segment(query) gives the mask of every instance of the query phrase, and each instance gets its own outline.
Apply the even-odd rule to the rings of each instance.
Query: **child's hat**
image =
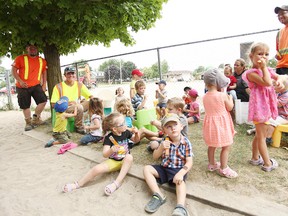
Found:
[[[192,89],[188,91],[188,95],[192,97],[198,97],[198,92],[194,89]]]
[[[203,80],[204,78],[204,83],[207,85],[212,85],[217,86],[218,91],[219,90],[223,88],[228,86],[230,83],[230,79],[228,78],[221,72],[216,68],[212,69],[211,69],[205,72],[204,75]]]
[[[156,82],[157,86],[159,84],[162,84],[167,85],[167,84],[165,80],[161,80],[158,82]]]
[[[167,123],[172,121],[175,122],[179,122],[180,124],[180,119],[178,115],[173,113],[169,113],[161,120],[161,124],[163,128]]]
[[[54,108],[56,112],[62,112],[66,111],[68,107],[68,103],[69,101],[68,97],[64,96],[63,96],[55,103]]]
[[[142,77],[144,74],[138,69],[134,69],[133,71],[132,69],[131,75],[139,75],[137,76]]]
[[[274,11],[277,15],[280,10],[288,11],[288,5],[283,5],[280,7],[275,7]]]

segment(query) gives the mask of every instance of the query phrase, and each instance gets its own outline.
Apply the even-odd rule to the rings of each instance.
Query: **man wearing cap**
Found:
[[[89,91],[87,87],[81,83],[80,83],[74,79],[76,79],[75,72],[76,72],[75,68],[69,67],[65,67],[64,72],[65,79],[63,82],[59,83],[54,86],[51,99],[51,104],[53,108],[55,104],[62,96],[65,96],[69,98],[69,105],[67,110],[65,111],[68,113],[73,113],[76,105],[77,107],[77,115],[75,118],[75,124],[76,132],[83,134],[85,133],[84,129],[83,120],[83,112],[87,111],[89,103],[88,100],[94,96],[89,92]],[[81,101],[80,102],[81,97],[82,96],[87,100]]]
[[[286,25],[277,33],[276,42],[276,50],[277,52],[275,57],[278,61],[276,67],[276,73],[281,75],[282,74],[288,74],[288,5],[282,5],[284,6],[274,8],[274,12],[278,15],[278,19],[282,24]]]
[[[141,79],[144,74],[138,69],[134,69],[134,71],[133,69],[131,73],[132,77],[132,80],[130,84],[130,99],[134,98],[134,97],[136,93],[135,84],[138,80],[142,80]]]
[[[19,107],[23,110],[24,117],[26,122],[25,131],[28,131],[39,125],[43,124],[43,122],[40,118],[42,112],[45,107],[47,101],[47,97],[45,93],[46,89],[46,84],[47,76],[46,72],[47,68],[47,63],[45,59],[41,58],[38,54],[38,47],[34,44],[28,43],[26,47],[27,54],[21,55],[16,57],[12,65],[12,74],[16,81],[16,88]],[[31,96],[37,105],[32,119],[31,116],[31,108],[30,110],[31,102]]]

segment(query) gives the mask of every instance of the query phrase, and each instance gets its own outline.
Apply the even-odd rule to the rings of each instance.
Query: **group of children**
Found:
[[[177,203],[172,215],[189,215],[185,207],[186,187],[185,180],[189,171],[192,167],[192,145],[188,138],[188,123],[194,123],[199,122],[200,116],[199,105],[196,101],[198,93],[195,89],[185,88],[186,95],[182,98],[176,97],[167,99],[166,82],[161,80],[158,84],[160,88],[155,92],[158,99],[157,109],[161,119],[150,122],[163,133],[163,137],[156,133],[143,128],[138,129],[133,126],[132,122],[137,110],[144,108],[147,98],[144,93],[146,88],[145,82],[139,79],[135,84],[135,92],[130,91],[132,98],[126,98],[121,87],[116,90],[115,111],[104,118],[102,101],[97,98],[91,99],[88,112],[92,123],[84,128],[91,132],[80,139],[82,143],[97,142],[103,138],[103,156],[108,159],[89,170],[80,180],[67,184],[63,188],[63,192],[70,192],[83,186],[100,174],[120,170],[116,179],[105,187],[104,191],[106,195],[110,195],[120,187],[133,162],[133,157],[130,151],[133,145],[145,137],[150,140],[149,148],[153,153],[153,159],[161,158],[161,165],[146,165],[143,172],[145,180],[153,194],[151,199],[144,208],[147,213],[154,213],[167,200],[157,184],[167,183],[176,185]],[[234,106],[232,94],[228,95],[226,89],[232,81],[216,68],[204,72],[204,82],[207,91],[203,97],[203,102],[205,113],[203,124],[203,137],[208,149],[208,162],[207,169],[212,172],[216,171],[219,175],[229,178],[234,178],[238,176],[237,172],[230,168],[228,164],[228,158],[235,133],[234,126],[230,113]],[[254,122],[256,126],[256,133],[252,146],[252,158],[248,161],[252,165],[260,165],[262,170],[269,172],[276,168],[278,164],[276,160],[269,157],[265,139],[269,118],[277,118],[277,100],[274,88],[283,89],[283,83],[279,76],[267,67],[269,51],[268,45],[262,43],[258,43],[253,45],[249,56],[252,62],[252,68],[246,71],[243,77],[249,85],[251,92],[249,106],[249,120]],[[67,100],[62,98],[55,104],[56,118],[56,123],[53,129],[53,140],[47,147],[57,144],[57,137],[62,131],[65,126],[65,118],[72,116],[74,114],[66,115],[65,110]],[[220,160],[215,160],[215,150],[221,147]],[[133,73],[140,77],[142,73],[138,70]]]

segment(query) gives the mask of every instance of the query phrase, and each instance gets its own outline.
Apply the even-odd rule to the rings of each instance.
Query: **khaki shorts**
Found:
[[[70,132],[66,130],[67,131],[61,132],[53,132],[52,135],[54,139],[58,141],[62,144],[64,144],[68,142],[69,140],[70,142],[71,134]]]

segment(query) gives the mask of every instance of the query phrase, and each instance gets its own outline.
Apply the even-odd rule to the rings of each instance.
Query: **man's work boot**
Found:
[[[38,116],[35,114],[33,114],[32,125],[33,127],[37,127],[37,126],[45,124],[45,122],[41,120],[40,116]]]
[[[25,128],[24,130],[27,131],[29,131],[33,129],[32,122],[32,118],[31,117],[27,119],[25,119],[26,123]]]

